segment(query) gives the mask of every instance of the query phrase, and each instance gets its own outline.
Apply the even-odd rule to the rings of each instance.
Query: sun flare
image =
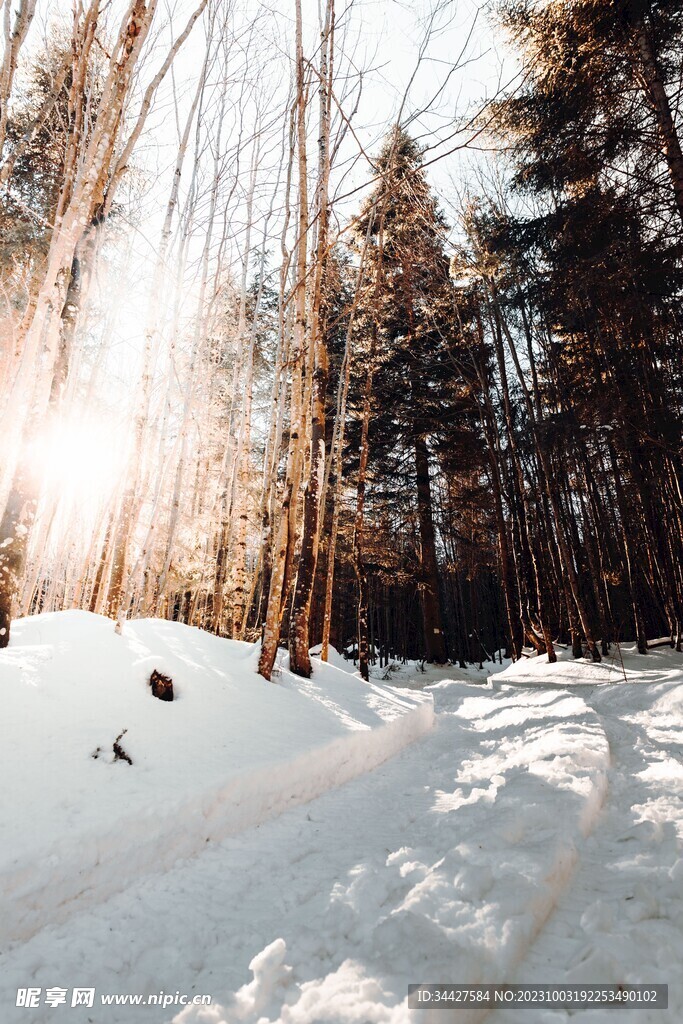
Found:
[[[34,470],[38,475],[42,491],[79,507],[97,505],[108,497],[113,490],[125,464],[125,448],[119,433],[101,419],[84,418],[59,420],[34,443],[30,455]]]

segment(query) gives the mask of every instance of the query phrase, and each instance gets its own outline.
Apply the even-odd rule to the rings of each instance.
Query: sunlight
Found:
[[[95,507],[110,495],[125,464],[125,440],[101,419],[89,415],[59,421],[33,445],[30,456],[33,466],[41,481],[43,492],[53,495],[68,505],[73,504],[82,511],[85,506]]]

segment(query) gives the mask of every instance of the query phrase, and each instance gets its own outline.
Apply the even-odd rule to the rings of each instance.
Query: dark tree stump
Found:
[[[149,682],[151,687],[153,696],[164,701],[174,701],[173,683],[171,678],[162,674],[158,670],[154,669],[151,674]]]

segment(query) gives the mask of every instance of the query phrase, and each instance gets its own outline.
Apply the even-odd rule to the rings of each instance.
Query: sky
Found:
[[[348,201],[337,200],[339,218],[352,216],[372,175],[367,159],[378,152],[383,137],[400,112],[402,124],[424,144],[430,178],[448,212],[457,199],[462,183],[486,146],[485,140],[474,138],[468,123],[472,114],[516,77],[517,66],[494,23],[495,0],[336,0],[337,87],[340,101],[348,115],[353,109],[352,132],[348,132],[332,180],[338,197],[348,195]],[[183,109],[189,107],[201,66],[205,44],[205,23],[198,22],[157,95],[154,108],[135,154],[139,173],[132,188],[139,213],[136,228],[152,247],[174,163]],[[284,103],[292,71],[295,0],[210,0],[225,20],[223,35],[238,40],[228,62],[227,96],[235,97],[245,76],[252,77],[274,113]],[[171,36],[179,33],[198,0],[160,0],[155,19],[155,35],[140,80],[140,92],[165,55]],[[33,35],[35,45],[41,45],[50,25],[59,19],[68,25],[72,9],[71,0],[39,0]],[[318,45],[320,0],[302,0],[306,55],[314,56]],[[113,0],[108,6],[111,25],[117,27],[127,0]],[[218,99],[204,114],[204,123],[210,123]],[[311,156],[315,157],[315,139],[311,137]],[[249,46],[249,57],[239,54]]]
[[[355,107],[360,74],[363,86],[352,121],[353,138],[349,132],[332,177],[338,197],[350,194],[348,202],[337,201],[340,216],[352,216],[373,173],[361,151],[371,157],[377,153],[385,134],[400,112],[403,125],[426,146],[425,160],[430,162],[429,176],[446,206],[450,204],[469,168],[481,151],[482,140],[473,141],[468,125],[471,115],[515,77],[516,65],[495,28],[491,0],[353,0],[347,4],[337,1],[337,63],[341,78],[336,87],[340,98],[346,87],[352,95],[343,102],[347,114]],[[274,86],[275,103],[282,98],[290,80],[294,29],[294,0],[240,0],[229,23],[237,35],[243,35],[248,24],[259,18],[260,44],[267,53],[264,72],[259,71],[260,84],[267,90]],[[144,142],[154,166],[168,171],[174,158],[176,137],[169,131],[170,87],[161,93]],[[203,56],[203,32],[197,27],[173,68],[176,95],[190,97]],[[318,0],[303,0],[306,55],[316,53],[318,34]],[[193,0],[179,0],[174,7],[173,26],[182,25]],[[311,156],[315,157],[315,139],[311,138]]]
[[[336,97],[351,123],[333,170],[334,222],[339,229],[357,213],[374,177],[370,162],[397,117],[424,146],[429,176],[451,225],[456,223],[459,195],[466,177],[481,159],[482,139],[472,143],[471,116],[515,74],[516,66],[493,27],[492,3],[464,0],[336,0]],[[190,246],[197,255],[204,241],[201,214],[208,206],[220,103],[227,95],[227,113],[221,139],[226,155],[222,162],[219,207],[224,224],[216,226],[217,248],[223,225],[228,226],[223,255],[238,266],[245,252],[246,197],[252,151],[248,142],[237,160],[235,156],[236,138],[248,138],[258,102],[264,126],[255,194],[256,222],[250,244],[252,251],[260,247],[263,219],[270,210],[268,251],[278,252],[284,173],[280,165],[286,138],[288,92],[291,84],[295,0],[214,0],[225,23],[221,32],[227,54],[210,74],[215,86],[208,93],[201,119],[203,138],[196,181],[198,225]],[[206,44],[206,25],[198,22],[161,88],[135,155],[136,172],[128,181],[133,260],[149,261],[155,254],[183,123],[198,81]],[[139,92],[165,55],[171,34],[177,35],[198,0],[161,0],[157,15],[158,35],[141,78]],[[305,54],[315,57],[319,38],[319,0],[303,0]],[[316,156],[315,95],[309,105],[309,168],[314,171]],[[183,173],[180,207],[191,186],[192,153],[188,154]],[[138,311],[132,308],[122,320],[139,321]],[[187,302],[192,300],[192,283],[186,283]],[[190,262],[193,273],[197,268],[198,255]]]

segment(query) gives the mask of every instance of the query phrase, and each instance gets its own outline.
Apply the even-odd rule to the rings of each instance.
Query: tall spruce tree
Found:
[[[452,304],[449,262],[444,250],[446,224],[422,167],[421,148],[406,132],[398,128],[390,134],[376,162],[381,181],[366,202],[357,226],[358,239],[371,238],[360,321],[369,340],[367,356],[363,369],[371,378],[367,440],[371,488],[383,493],[383,500],[410,506],[416,518],[418,547],[417,578],[424,636],[423,651],[428,661],[443,662],[448,658],[443,617],[431,470],[433,465],[432,440],[444,412],[443,381],[446,352],[443,339]]]

